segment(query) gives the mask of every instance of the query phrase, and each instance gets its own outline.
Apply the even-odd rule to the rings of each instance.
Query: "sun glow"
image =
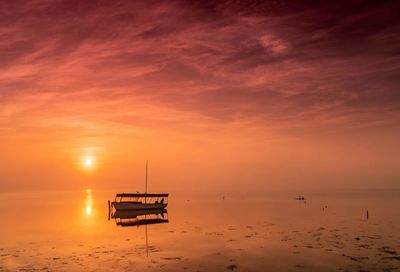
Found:
[[[83,156],[80,163],[82,168],[89,171],[89,170],[91,171],[95,169],[96,167],[96,158],[92,156]]]
[[[86,158],[84,161],[84,165],[87,167],[91,167],[93,164],[93,160],[90,158]]]

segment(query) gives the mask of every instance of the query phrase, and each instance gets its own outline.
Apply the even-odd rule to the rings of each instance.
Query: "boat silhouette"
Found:
[[[109,208],[117,210],[140,210],[159,209],[163,209],[167,207],[168,203],[168,193],[155,194],[151,194],[147,193],[148,167],[148,161],[146,161],[145,189],[145,193],[117,193],[113,202],[109,203]]]
[[[110,206],[116,210],[142,210],[159,209],[163,209],[167,207],[168,203],[168,194],[153,194],[143,193],[145,194],[139,193],[117,193],[115,199]]]

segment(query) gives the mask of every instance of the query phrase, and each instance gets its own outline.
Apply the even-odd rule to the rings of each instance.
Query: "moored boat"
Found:
[[[153,194],[143,193],[145,194],[137,193],[119,193],[121,194],[116,194],[115,201],[111,202],[111,206],[115,208],[115,210],[144,210],[159,209],[163,209],[167,207],[168,203],[168,194]]]
[[[116,194],[114,202],[111,202],[111,208],[110,205],[110,200],[109,203],[109,209],[113,208],[116,210],[143,210],[164,209],[168,206],[168,193],[156,194],[151,194],[147,193],[148,166],[148,161],[146,160],[145,185],[145,193],[122,193]]]

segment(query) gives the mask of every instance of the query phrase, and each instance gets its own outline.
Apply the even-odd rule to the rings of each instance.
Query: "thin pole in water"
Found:
[[[147,223],[145,226],[146,243],[146,255],[148,258],[148,240],[147,227]]]

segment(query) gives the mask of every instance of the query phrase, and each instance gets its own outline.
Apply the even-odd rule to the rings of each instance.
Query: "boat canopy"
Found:
[[[150,194],[134,193],[120,193],[115,195],[117,196],[115,197],[129,197],[131,198],[136,197],[168,197],[169,194]]]

